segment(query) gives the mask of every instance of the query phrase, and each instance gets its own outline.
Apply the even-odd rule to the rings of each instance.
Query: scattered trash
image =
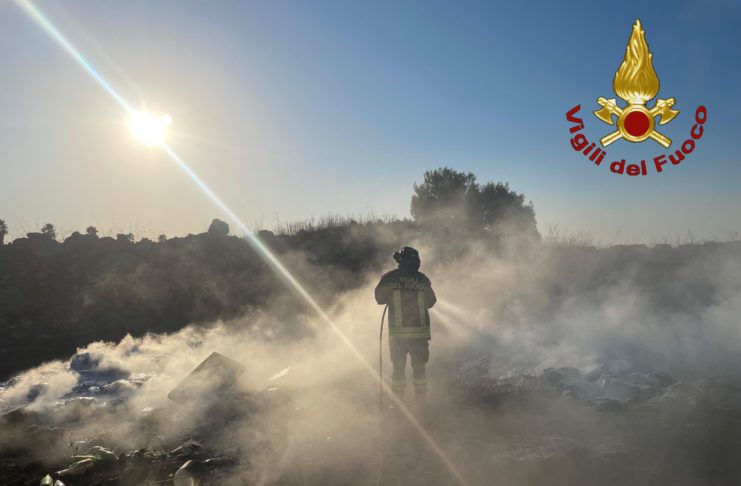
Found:
[[[290,365],[289,367],[288,367],[273,375],[266,381],[271,382],[287,376],[291,369]]]
[[[105,462],[113,462],[118,461],[118,456],[112,451],[101,446],[95,446],[90,450],[94,451],[95,455],[101,460]]]
[[[586,403],[599,412],[622,412],[630,407],[675,400],[690,400],[701,393],[696,388],[678,383],[667,373],[653,371],[645,367],[637,368],[622,360],[607,364],[602,364],[585,374],[573,367],[548,368],[539,373],[525,373],[499,378],[484,376],[479,377],[468,375],[465,381],[468,389],[467,393],[473,393],[477,400],[496,406],[501,405],[505,399],[526,392],[540,390],[550,390]],[[467,360],[463,363],[463,367],[469,366],[476,361]]]
[[[190,439],[171,451],[170,454],[180,457],[189,458],[193,458],[202,457],[207,454],[206,448],[200,443],[192,439]]]
[[[69,465],[68,468],[57,472],[58,476],[73,476],[80,475],[84,473],[93,468],[95,464],[99,459],[93,456],[75,462]]]
[[[198,461],[192,460],[188,460],[177,470],[173,477],[174,486],[199,486],[205,474],[205,468],[203,464]]]
[[[237,465],[238,461],[236,457],[228,455],[220,455],[206,460],[202,463],[206,466],[211,467],[228,467]]]
[[[197,367],[187,376],[168,394],[168,398],[176,402],[183,402],[191,400],[203,400],[207,398],[218,398],[233,385],[246,369],[243,365],[214,351]]]

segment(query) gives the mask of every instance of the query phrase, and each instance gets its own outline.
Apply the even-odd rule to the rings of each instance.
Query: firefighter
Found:
[[[436,297],[428,277],[419,271],[420,259],[418,251],[410,247],[404,247],[392,255],[399,268],[383,275],[375,290],[375,299],[379,305],[388,305],[389,341],[390,355],[393,366],[391,387],[397,397],[403,400],[406,383],[406,370],[407,354],[411,357],[415,395],[415,403],[418,413],[424,409],[427,387],[425,366],[429,358],[430,320],[428,311],[436,302]]]

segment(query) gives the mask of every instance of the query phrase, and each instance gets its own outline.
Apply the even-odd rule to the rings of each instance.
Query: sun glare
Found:
[[[169,115],[161,115],[157,116],[147,112],[132,113],[129,123],[130,130],[136,139],[149,146],[158,146],[164,144],[165,140],[167,126],[169,126],[172,120]]]

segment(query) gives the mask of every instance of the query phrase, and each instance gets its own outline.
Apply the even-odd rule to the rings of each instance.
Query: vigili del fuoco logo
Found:
[[[581,153],[599,167],[605,159],[612,160],[609,166],[611,172],[630,176],[647,175],[649,170],[661,173],[668,167],[678,165],[695,150],[696,144],[702,137],[707,116],[707,108],[701,105],[694,111],[694,123],[687,138],[672,148],[672,141],[656,127],[667,125],[679,115],[680,111],[673,108],[677,102],[675,98],[658,99],[649,107],[649,102],[659,94],[660,82],[652,64],[653,55],[649,50],[641,23],[638,18],[633,26],[624,58],[613,78],[613,90],[627,105],[623,106],[614,98],[598,97],[597,102],[601,108],[593,112],[594,116],[602,122],[615,128],[599,139],[600,147],[594,142],[590,142],[582,131],[585,127],[584,120],[578,116],[582,105],[576,105],[566,113],[566,119],[573,124],[569,130],[572,135],[570,142],[574,150]],[[636,163],[627,163],[624,158],[610,158],[604,148],[621,139],[628,142],[637,143],[652,140],[670,151]]]

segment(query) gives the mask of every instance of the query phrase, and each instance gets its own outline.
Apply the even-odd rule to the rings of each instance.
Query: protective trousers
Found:
[[[403,400],[406,383],[406,371],[407,354],[411,355],[411,361],[413,373],[413,380],[415,392],[415,402],[418,410],[424,407],[427,389],[426,373],[425,366],[429,359],[429,340],[426,338],[392,338],[389,339],[390,355],[393,366],[393,370],[391,386],[398,399]]]

